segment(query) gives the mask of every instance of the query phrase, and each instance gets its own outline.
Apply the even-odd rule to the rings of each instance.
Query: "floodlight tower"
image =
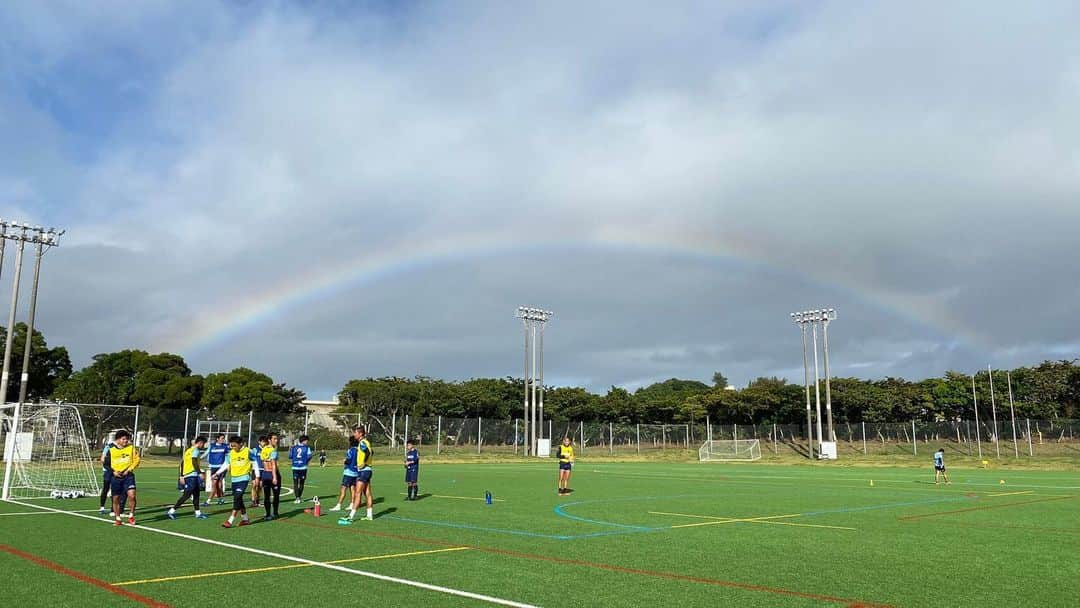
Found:
[[[811,405],[810,398],[810,392],[809,371],[807,349],[807,324],[809,320],[806,312],[796,312],[789,315],[800,328],[802,340],[803,361],[804,365],[804,377],[805,397],[807,420],[808,442],[808,456],[812,459],[814,455],[813,433]]]
[[[30,372],[30,365],[32,340],[35,324],[36,309],[41,265],[43,255],[51,248],[59,245],[60,238],[66,231],[53,228],[45,229],[36,226],[32,241],[36,246],[36,251],[31,294],[29,305],[27,324],[27,335],[24,346],[22,371],[18,403],[20,407],[24,404],[27,396]]]
[[[2,369],[0,373],[0,404],[7,404],[11,354],[13,350],[12,345],[14,337],[14,328],[17,309],[22,267],[22,260],[26,243],[28,239],[27,233],[31,228],[25,223],[20,226],[17,222],[6,223],[5,228],[13,228],[19,232],[8,233],[5,229],[4,238],[18,242],[15,261],[15,273],[13,278],[12,295],[7,326]]]
[[[836,441],[833,425],[833,420],[831,402],[831,387],[829,357],[828,328],[830,322],[836,320],[837,316],[835,309],[830,308],[821,310],[821,320],[823,332],[824,371],[825,375],[826,397],[827,425],[827,431],[830,441]]]
[[[555,313],[538,308],[521,306],[517,310],[515,317],[522,319],[525,331],[525,397],[524,401],[525,435],[527,443],[525,454],[535,455],[536,441],[543,438],[543,335],[545,324]],[[538,380],[540,384],[538,400],[537,387]]]

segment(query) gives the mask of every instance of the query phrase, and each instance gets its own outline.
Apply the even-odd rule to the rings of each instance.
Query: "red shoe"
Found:
[[[134,517],[130,517],[128,520],[128,525],[132,525],[132,526],[136,525],[136,521]]]
[[[233,527],[233,524],[231,522],[227,521],[226,521],[222,523],[222,527],[225,528],[229,528]]]
[[[239,526],[245,526],[250,525],[251,522],[248,520],[242,520],[239,522]]]
[[[116,519],[115,521],[114,519],[114,526],[121,526],[122,524],[121,520],[120,519]]]

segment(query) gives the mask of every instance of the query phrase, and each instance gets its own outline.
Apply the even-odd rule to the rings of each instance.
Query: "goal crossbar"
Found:
[[[760,444],[758,439],[739,439],[737,440],[706,440],[699,449],[699,461],[754,461],[761,458]]]

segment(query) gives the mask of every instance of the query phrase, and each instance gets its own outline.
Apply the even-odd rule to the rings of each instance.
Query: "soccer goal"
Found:
[[[22,404],[16,421],[15,405],[3,406],[0,410],[2,420],[4,453],[2,499],[17,498],[78,497],[83,495],[96,494],[100,491],[98,472],[99,464],[92,454],[79,411],[75,406],[61,404]]]
[[[218,434],[225,435],[226,441],[233,436],[242,436],[243,421],[209,420],[196,420],[195,433],[194,437],[201,436],[207,437],[211,443]]]
[[[743,439],[739,440],[706,440],[699,450],[699,461],[753,461],[761,458],[759,439]]]

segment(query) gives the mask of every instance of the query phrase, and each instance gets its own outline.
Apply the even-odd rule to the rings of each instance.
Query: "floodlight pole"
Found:
[[[32,346],[32,340],[34,328],[41,262],[44,251],[44,233],[39,233],[36,238],[36,253],[27,323],[27,333],[24,348],[20,387],[17,410],[26,402],[30,373],[30,366]]]
[[[972,386],[974,410],[976,426],[976,438],[978,449],[978,455],[981,461],[982,458],[981,441],[981,434],[978,413],[978,407],[976,387],[976,381],[975,376],[977,375],[973,373],[972,380]]]
[[[1015,411],[1012,387],[1011,384],[1011,371],[1007,371],[1007,379],[1011,418],[1012,431],[1014,447],[1014,457],[1018,459],[1019,457],[1017,441]]]
[[[999,436],[996,417],[996,402],[994,390],[991,365],[988,365],[988,372],[990,379],[991,400],[992,406],[992,415],[994,427],[994,431],[993,434],[996,452],[996,457],[1000,458]]]
[[[822,431],[821,409],[820,380],[818,357],[817,320],[816,315],[813,320],[812,331],[813,345],[815,402],[816,426],[819,456],[821,455],[823,438]]]
[[[808,457],[814,459],[813,431],[813,427],[810,394],[809,371],[807,348],[807,334],[806,321],[802,313],[791,313],[791,317],[800,327],[802,342],[802,348],[804,368],[804,379],[805,397],[807,420],[808,446]],[[712,436],[710,431],[710,441]]]
[[[27,226],[22,226],[20,235],[10,237],[19,242],[16,257],[16,265],[12,288],[12,295],[7,328],[2,371],[0,375],[0,405],[7,403],[8,386],[12,348],[12,344],[14,337],[14,329],[22,267],[22,261],[26,239]]]
[[[836,314],[835,309],[827,309],[823,311],[821,319],[823,330],[823,345],[826,394],[827,430],[830,441],[835,441],[831,400],[830,362],[829,355],[828,330],[829,323],[836,319]]]
[[[531,327],[532,353],[531,370],[532,377],[531,398],[532,406],[530,410],[531,422],[530,446],[535,452],[538,438],[537,431],[537,394],[536,379],[537,375],[536,364],[536,325],[532,322]]]
[[[529,344],[530,322],[523,317],[523,324],[525,333],[524,344],[524,373],[523,377],[524,381],[523,432],[522,437],[524,446],[523,455],[527,456],[531,454],[528,443],[530,425],[529,422],[529,407],[530,403],[529,398]]]
[[[539,352],[539,427],[541,439],[543,439],[544,419],[544,332],[546,323],[540,322]],[[548,438],[551,439],[551,434],[549,431]]]

